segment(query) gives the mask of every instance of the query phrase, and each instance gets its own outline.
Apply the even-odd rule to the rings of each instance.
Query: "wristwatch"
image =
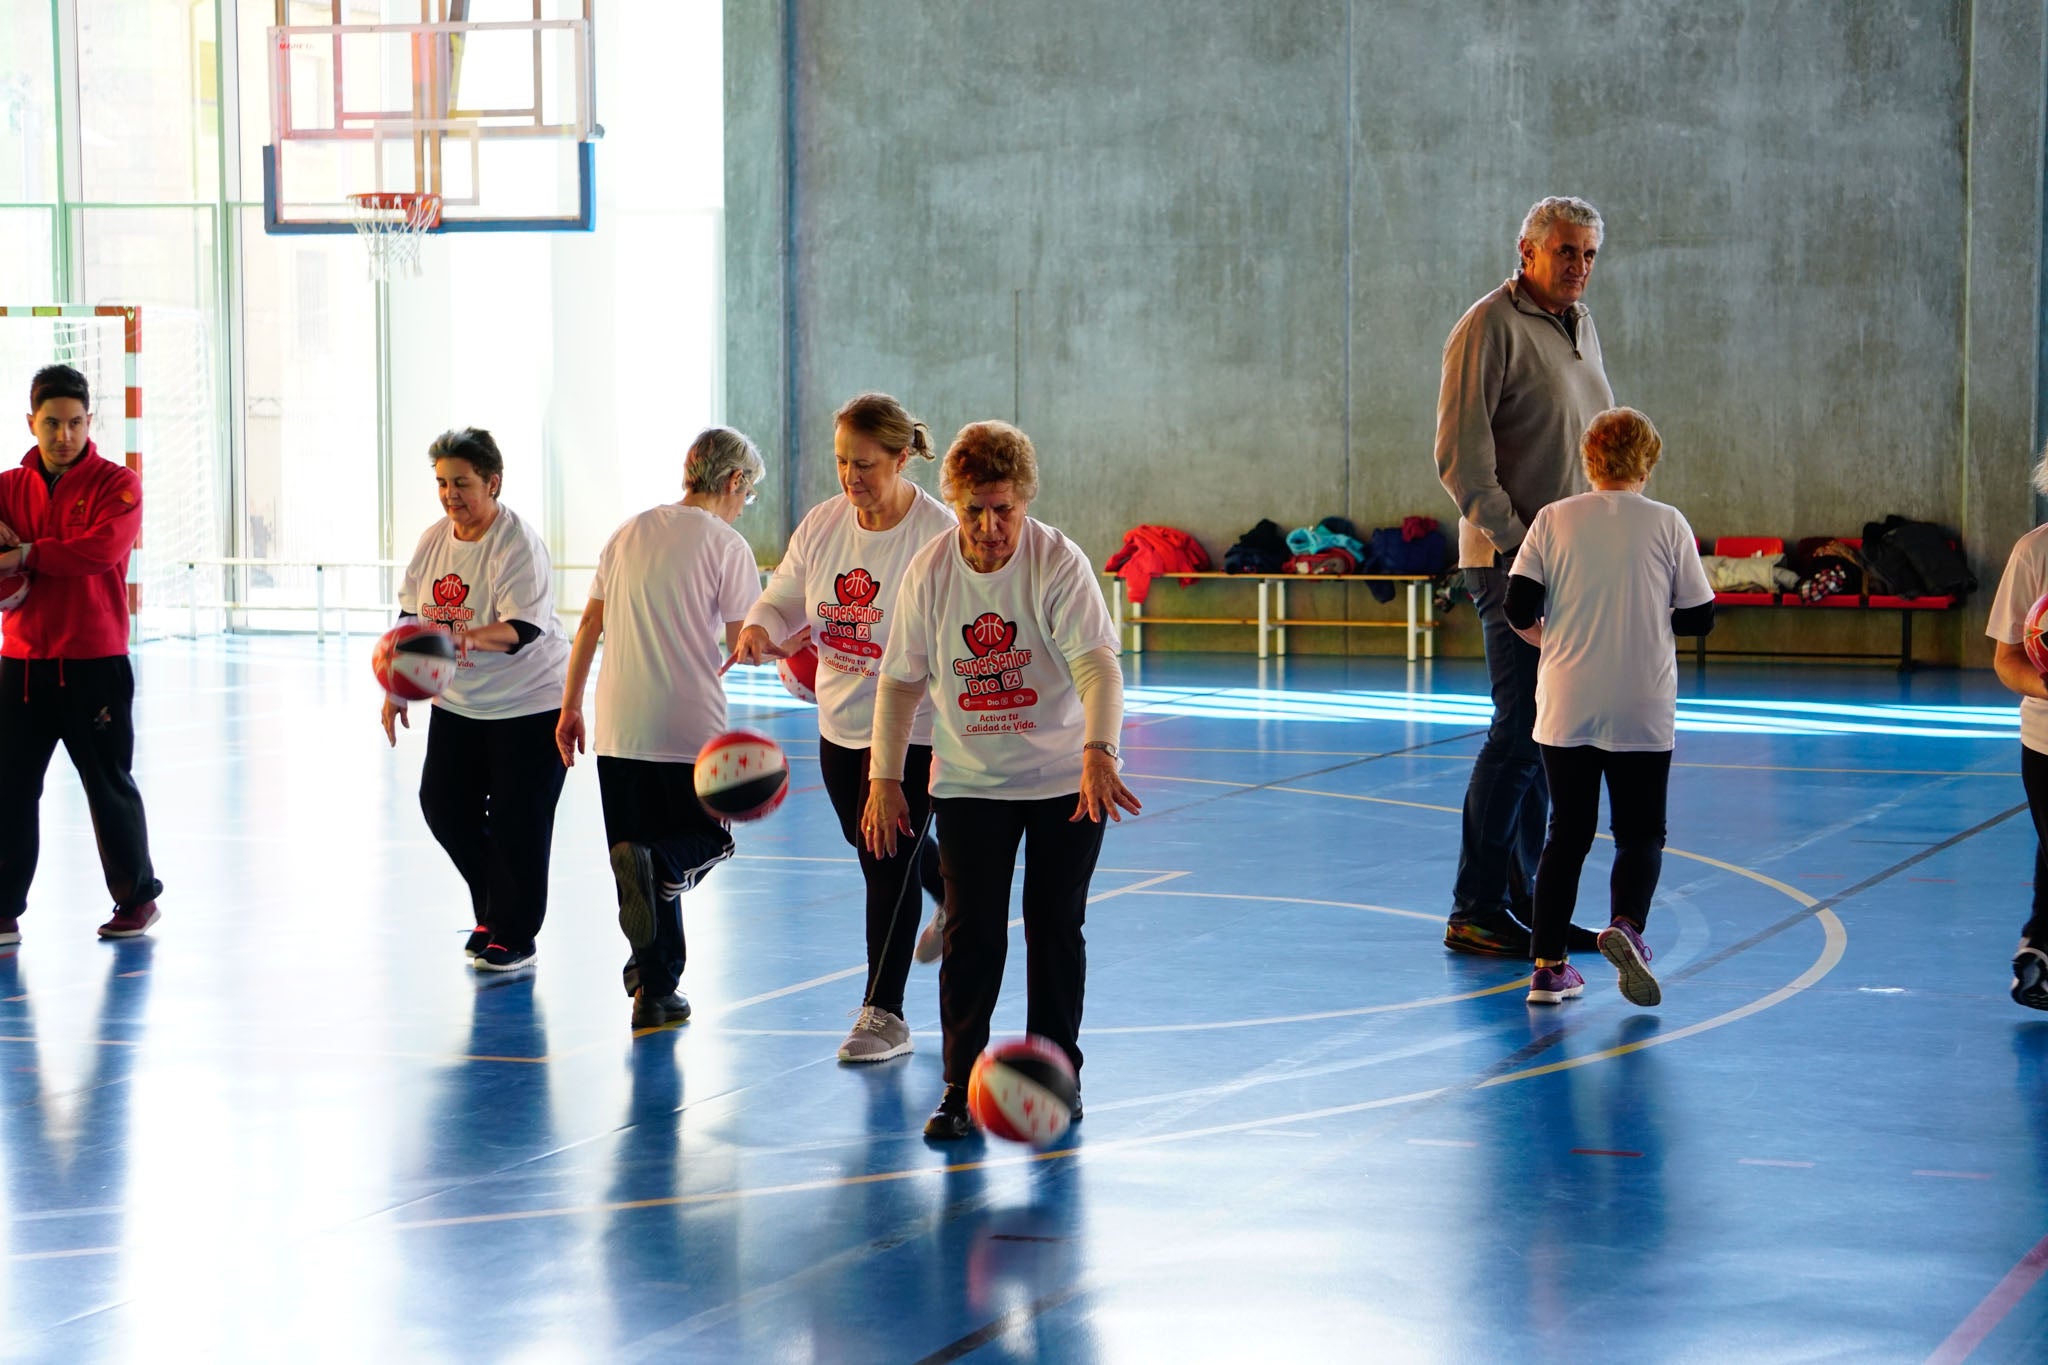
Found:
[[[1118,751],[1115,745],[1108,741],[1097,740],[1084,743],[1083,750],[1098,750],[1104,752],[1113,760],[1118,759]]]

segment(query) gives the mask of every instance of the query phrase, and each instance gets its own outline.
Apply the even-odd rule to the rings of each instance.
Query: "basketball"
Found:
[[[777,662],[777,671],[786,689],[796,698],[807,703],[816,704],[815,681],[819,655],[815,645],[807,640],[801,649]]]
[[[2028,610],[2023,629],[2023,646],[2030,661],[2038,672],[2048,676],[2048,642],[2043,639],[2044,631],[2048,631],[2048,595],[2044,595]]]
[[[1059,1047],[1036,1035],[992,1044],[976,1059],[968,1082],[968,1110],[981,1129],[1001,1139],[1042,1145],[1059,1139],[1071,1125],[1079,1085],[1069,1060]]]
[[[773,740],[753,732],[736,729],[714,737],[698,752],[693,773],[695,792],[706,810],[719,820],[744,822],[758,820],[773,812],[787,796],[788,772],[785,754]]]
[[[0,577],[0,612],[11,611],[21,605],[28,595],[30,584],[30,578],[24,574],[8,574]]]
[[[454,677],[458,657],[453,639],[447,630],[415,621],[399,624],[380,638],[373,653],[372,666],[378,683],[392,697],[403,702],[426,700],[440,695]]]

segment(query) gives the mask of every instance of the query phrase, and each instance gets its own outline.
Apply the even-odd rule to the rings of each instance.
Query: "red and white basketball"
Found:
[[[707,811],[720,820],[744,822],[761,819],[775,810],[783,801],[789,788],[786,755],[773,740],[753,732],[736,729],[714,737],[703,746],[696,758],[693,774],[695,792]]]
[[[30,580],[29,575],[21,574],[0,575],[0,612],[11,611],[20,606],[29,594]]]
[[[380,637],[373,653],[372,666],[379,685],[393,698],[407,702],[431,699],[441,694],[456,674],[457,654],[452,634],[439,627],[413,621],[400,624]]]
[[[786,689],[796,698],[807,703],[816,704],[815,682],[818,663],[818,653],[815,645],[807,640],[801,649],[777,662],[777,671]]]
[[[2022,643],[2029,659],[2038,672],[2048,676],[2048,640],[2043,639],[2044,631],[2048,631],[2048,595],[2044,595],[2029,610],[2024,622]]]
[[[968,1083],[968,1110],[981,1129],[999,1138],[1042,1145],[1059,1139],[1070,1127],[1079,1084],[1065,1051],[1046,1039],[1034,1035],[992,1044],[975,1061]]]

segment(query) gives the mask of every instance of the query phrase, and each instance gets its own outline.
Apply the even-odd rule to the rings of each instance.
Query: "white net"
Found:
[[[373,281],[384,281],[403,276],[417,277],[421,271],[420,252],[424,234],[439,225],[442,199],[438,194],[377,192],[350,195],[351,221],[368,254],[369,276]]]
[[[135,434],[143,460],[144,526],[140,545],[131,559],[130,580],[141,589],[140,629],[145,638],[191,631],[195,618],[189,607],[197,580],[218,569],[191,572],[186,565],[223,556],[223,517],[214,394],[216,368],[212,329],[197,311],[148,306],[142,310],[141,346],[137,357],[142,413]],[[27,316],[12,310],[0,317],[0,384],[13,385],[25,411],[29,381],[38,368],[58,362],[85,373],[93,393],[94,441],[103,457],[125,463],[127,451],[125,321],[121,316]],[[198,628],[216,632],[221,625],[216,611],[197,615]],[[25,452],[31,441],[24,429],[20,449]]]

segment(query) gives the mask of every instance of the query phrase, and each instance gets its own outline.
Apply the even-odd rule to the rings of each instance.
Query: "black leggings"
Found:
[[[1666,833],[1666,810],[1671,751],[1611,752],[1588,746],[1563,748],[1540,746],[1551,800],[1548,838],[1543,849],[1534,890],[1533,957],[1554,960],[1566,957],[1566,931],[1572,920],[1583,863],[1596,835],[1601,782],[1605,778],[1616,850],[1610,880],[1611,918],[1622,918],[1643,929],[1659,878]]]
[[[700,882],[714,866],[732,856],[736,848],[727,826],[709,814],[694,792],[694,764],[631,759],[599,755],[596,763],[607,846],[633,842],[648,848],[656,880],[655,939],[646,949],[634,951],[623,973],[627,985],[645,988],[651,998],[664,997],[677,989],[687,961],[687,945],[681,913],[681,896]]]
[[[554,738],[559,709],[495,721],[467,718],[435,705],[430,718],[419,796],[426,823],[468,885],[475,925],[489,930],[492,942],[516,950],[530,949],[545,917],[553,826],[565,773]]]
[[[895,856],[885,860],[874,859],[860,837],[860,823],[868,793],[869,749],[849,749],[820,737],[819,758],[823,780],[846,841],[855,848],[866,885],[866,937],[868,957],[868,990],[864,1003],[903,1016],[906,984],[914,950],[920,907],[905,884],[914,867],[918,882],[934,900],[943,903],[944,885],[936,843],[928,838],[920,845],[900,838]],[[913,828],[923,830],[929,806],[928,789],[931,747],[914,745],[907,748],[902,786]],[[899,922],[899,906],[908,902],[908,917]]]
[[[2031,917],[2023,930],[2023,937],[2036,946],[2048,948],[2048,755],[2022,745],[2021,754],[2021,775],[2037,837]]]
[[[1027,951],[1027,1031],[1062,1047],[1078,1074],[1083,1058],[1077,1039],[1082,1019],[1086,969],[1084,922],[1089,887],[1104,835],[1103,822],[1072,819],[1079,795],[1072,793],[1045,799],[1011,801],[981,798],[936,799],[938,840],[948,897],[945,954],[939,979],[945,1078],[949,1084],[966,1084],[975,1060],[986,1046],[1006,963],[1011,884],[1020,842],[1025,852],[1022,913]]]

